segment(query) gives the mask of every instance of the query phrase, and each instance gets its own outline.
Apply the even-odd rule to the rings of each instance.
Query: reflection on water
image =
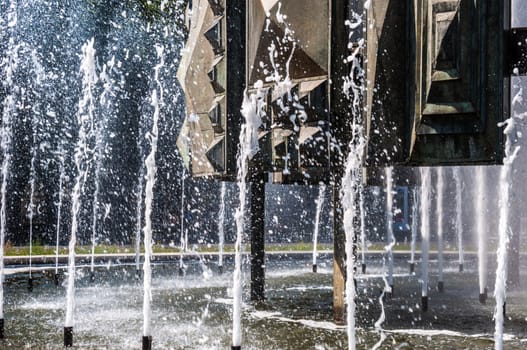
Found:
[[[474,260],[467,259],[467,273],[457,273],[457,259],[453,254],[445,266],[445,294],[430,290],[430,311],[425,314],[419,310],[420,285],[417,277],[408,275],[406,257],[396,257],[395,279],[396,285],[393,298],[385,303],[387,338],[381,349],[493,349],[493,304],[480,305],[478,301],[477,274]],[[267,264],[267,302],[256,309],[250,304],[244,304],[244,349],[339,349],[347,347],[345,328],[332,323],[332,261],[326,257],[321,259],[319,273],[311,273],[311,256],[307,254],[303,257],[279,258],[272,256]],[[231,282],[232,261],[226,260],[227,272],[222,275],[199,264],[190,262],[186,276],[179,277],[177,264],[154,264],[152,317],[153,347],[157,349],[225,349],[230,346],[232,297],[230,288]],[[114,266],[110,268],[100,267],[97,272],[99,285],[89,284],[89,268],[79,269],[76,313],[75,346],[82,349],[139,349],[142,323],[142,291],[140,281],[136,281],[134,266]],[[20,273],[8,276],[6,282],[6,340],[0,348],[5,349],[38,348],[59,349],[62,344],[62,326],[65,298],[64,287],[56,288],[47,272],[34,272],[35,288],[32,294],[26,292],[26,276]],[[358,275],[357,313],[359,348],[369,348],[379,340],[373,328],[380,311],[377,298],[383,287],[381,266],[371,261],[368,275]],[[509,293],[506,328],[506,349],[524,349],[527,342],[527,296],[519,291]],[[212,259],[208,267],[216,269],[216,261]],[[436,264],[431,261],[431,271],[436,272]],[[249,275],[247,269],[244,278],[247,284]]]

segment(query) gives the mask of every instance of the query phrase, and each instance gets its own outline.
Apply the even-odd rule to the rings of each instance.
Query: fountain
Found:
[[[313,238],[313,259],[312,270],[315,274],[317,272],[317,268],[318,246],[318,237],[320,221],[320,217],[325,197],[326,189],[325,184],[321,183],[319,186],[319,192],[318,197],[316,201],[316,210],[314,227]]]
[[[218,215],[218,268],[220,273],[223,273],[223,251],[225,239],[225,233],[224,235],[225,228],[226,202],[225,204],[226,198],[226,183],[222,182],[221,186],[220,201],[220,207]]]
[[[152,91],[151,104],[154,109],[152,128],[151,132],[147,136],[150,140],[150,153],[145,160],[146,175],[145,196],[145,212],[144,243],[145,251],[143,268],[144,276],[144,284],[143,315],[144,319],[142,345],[142,350],[150,350],[152,346],[152,336],[151,325],[152,313],[151,309],[152,293],[151,289],[152,281],[151,260],[152,256],[152,215],[153,189],[156,178],[157,167],[155,158],[156,158],[159,131],[158,124],[162,108],[164,103],[163,96],[163,88],[159,77],[160,71],[164,66],[163,46],[157,45],[155,48],[159,61],[155,68],[154,80],[157,87]]]
[[[264,115],[265,99],[265,95],[262,90],[263,82],[256,83],[257,92],[247,96],[245,96],[242,108],[242,114],[245,120],[240,133],[240,150],[238,160],[238,174],[239,206],[236,211],[235,216],[236,227],[235,256],[235,262],[233,278],[233,307],[232,318],[233,324],[232,343],[231,350],[237,350],[241,349],[242,341],[241,315],[242,309],[242,245],[244,233],[245,214],[247,185],[246,182],[249,171],[249,165],[248,163],[258,150],[258,129],[261,124]]]
[[[444,183],[444,178],[443,171],[442,167],[437,167],[437,202],[436,206],[437,226],[437,245],[438,267],[438,283],[437,287],[439,292],[444,292],[443,266],[444,263],[443,258],[443,228],[444,224],[443,209]]]
[[[500,170],[499,185],[499,214],[498,237],[498,243],[496,255],[497,262],[494,295],[496,302],[494,314],[495,326],[494,340],[496,350],[503,350],[504,346],[504,327],[506,300],[508,248],[510,231],[510,220],[509,216],[510,194],[512,166],[518,155],[520,147],[517,143],[522,134],[519,128],[519,122],[527,116],[526,112],[517,112],[523,101],[523,89],[519,86],[513,86],[516,93],[512,100],[512,116],[503,123],[505,139],[505,156],[504,163]]]
[[[411,236],[411,246],[410,269],[411,274],[415,273],[415,255],[416,249],[417,233],[418,221],[419,199],[419,188],[416,186],[412,192],[412,213]]]
[[[483,167],[476,167],[475,170],[476,185],[475,190],[475,202],[476,226],[478,242],[478,260],[479,282],[479,302],[485,305],[487,297],[487,283],[488,265],[487,242],[486,220],[485,201],[484,197],[486,186],[486,175]]]
[[[186,243],[185,236],[185,179],[185,174],[184,170],[181,179],[181,206],[180,239],[180,253],[181,251],[179,262],[179,274],[184,276],[184,271],[183,252],[185,252]]]
[[[92,135],[93,130],[90,129],[94,120],[95,100],[93,93],[94,86],[98,80],[95,64],[95,59],[94,38],[83,45],[82,49],[83,55],[81,63],[81,71],[83,75],[83,95],[79,103],[79,108],[77,116],[78,127],[79,125],[75,155],[75,163],[77,174],[75,180],[75,185],[72,192],[72,210],[71,208],[72,219],[69,246],[67,285],[66,316],[64,326],[64,347],[71,347],[73,344],[74,309],[75,305],[74,297],[75,271],[75,252],[77,237],[77,233],[79,228],[78,217],[81,205],[81,193],[86,177],[89,159],[87,157],[89,150],[88,140]]]
[[[0,34],[2,123],[1,127],[2,173],[0,220],[0,338],[3,334],[4,310],[9,322],[9,337],[3,341],[4,348],[53,347],[62,341],[72,347],[74,326],[77,347],[128,349],[138,347],[138,328],[142,326],[142,349],[151,349],[153,337],[158,348],[205,348],[302,349],[412,347],[439,349],[447,347],[488,348],[494,335],[482,332],[492,324],[490,305],[473,306],[469,295],[478,278],[476,257],[470,252],[463,254],[463,221],[471,210],[460,195],[463,189],[459,168],[454,168],[457,254],[438,248],[440,282],[452,287],[440,295],[429,284],[430,212],[431,168],[422,168],[422,191],[412,190],[410,251],[391,251],[395,242],[393,222],[405,208],[392,209],[394,186],[414,186],[410,175],[407,183],[392,182],[391,164],[397,163],[397,141],[385,148],[386,158],[378,160],[386,170],[387,204],[374,208],[368,180],[379,180],[362,166],[375,163],[376,138],[389,138],[405,128],[379,129],[365,117],[369,108],[383,101],[366,96],[365,81],[384,94],[383,82],[365,77],[361,68],[367,62],[369,71],[387,63],[379,54],[378,66],[371,54],[376,44],[354,38],[341,54],[315,52],[317,35],[291,40],[299,30],[285,22],[293,18],[292,1],[237,1],[238,5],[265,12],[261,25],[284,46],[265,46],[264,54],[275,65],[262,64],[268,79],[246,89],[243,132],[238,135],[231,93],[232,80],[224,81],[224,66],[231,72],[241,66],[228,61],[236,51],[226,45],[242,41],[226,36],[227,30],[249,28],[221,21],[234,12],[231,1],[194,1],[193,22],[185,23],[181,12],[163,12],[166,6],[184,1],[132,2],[32,0],[0,2]],[[245,278],[242,265],[246,259],[248,181],[255,179],[292,186],[278,189],[284,208],[292,203],[300,185],[320,185],[317,200],[299,201],[301,216],[282,216],[264,231],[269,245],[265,261],[266,301],[253,305],[243,303]],[[187,140],[188,153],[176,154],[175,145],[185,107],[190,115],[198,100],[183,104],[175,77],[183,34],[163,25],[171,19],[190,29],[200,26],[201,21],[213,21],[198,35],[206,45],[192,74],[208,76],[204,82],[187,75],[207,95],[212,88],[216,110],[196,111],[189,129],[209,143]],[[502,190],[496,288],[496,348],[522,349],[525,293],[515,291],[509,301],[510,328],[504,328],[506,238],[513,225],[506,221],[512,188]],[[329,243],[320,228],[327,193],[324,183],[335,188],[333,203],[337,230],[343,213],[346,240],[341,252],[345,285],[346,326],[334,324],[331,312],[335,284],[328,268],[334,264],[332,251],[319,255],[320,242]],[[193,179],[213,173],[215,180],[232,181],[237,174],[240,205],[235,214],[236,228],[235,254],[226,249],[233,241],[227,226],[230,210],[226,182],[221,183],[220,202],[216,185]],[[454,195],[440,189],[450,182],[450,172],[438,169],[438,223],[443,223],[454,210]],[[34,65],[26,54],[33,51],[47,73],[49,92],[28,78]],[[30,185],[29,228],[16,215],[22,186]],[[360,37],[377,29],[365,17],[353,16],[346,27]],[[349,95],[341,103],[354,107],[343,114],[344,123],[333,129],[340,113],[324,97],[338,102],[340,89]],[[30,235],[28,257],[8,257],[4,269],[4,247],[11,253],[27,242],[27,227]],[[117,253],[97,256],[107,267],[96,267],[95,246],[107,241]],[[67,265],[61,265],[63,233],[65,226],[71,229]],[[48,269],[59,286],[59,271],[68,267],[66,289],[51,287]],[[143,225],[145,257],[142,289],[129,276],[140,275]],[[58,332],[62,297],[67,298],[63,340]],[[231,148],[240,153],[237,170],[222,151]],[[35,243],[41,239],[44,252],[51,245],[50,258],[37,256]],[[388,304],[384,296],[393,292],[393,278],[398,278],[398,295]],[[438,226],[438,235],[447,246],[456,242]],[[508,162],[500,184],[504,187],[513,175]],[[24,289],[28,273],[35,285],[30,298]],[[478,205],[493,201],[484,185]],[[322,68],[319,75],[298,78],[305,70]],[[479,270],[486,294],[488,264]],[[484,229],[486,213],[481,206],[476,215]],[[330,32],[333,47],[347,40]],[[84,43],[80,76],[76,54]],[[346,69],[336,73],[329,70],[343,60]],[[45,118],[46,126],[29,128],[30,123]],[[388,94],[395,105],[400,96],[395,88]],[[253,176],[253,165],[271,176]],[[337,140],[339,131],[348,132],[351,140]],[[112,58],[119,75],[109,77]],[[436,135],[418,134],[416,144]],[[421,308],[414,289],[421,282]],[[304,11],[322,2],[306,0]],[[462,276],[447,268],[458,262]],[[436,306],[426,314],[429,294]],[[330,179],[324,176],[324,169],[337,170]],[[172,228],[181,212],[181,230]],[[231,135],[240,136],[240,149],[235,146]],[[287,56],[287,71],[277,56]],[[479,238],[482,244],[495,238],[490,235]],[[337,74],[347,77],[343,90]],[[316,153],[317,161],[309,164],[310,152]],[[419,230],[422,236],[421,253],[417,248]],[[193,215],[185,225],[185,208]],[[232,311],[232,333],[226,321]],[[332,13],[331,23],[344,23]],[[400,14],[391,6],[386,15]],[[113,95],[104,102],[100,92]],[[385,116],[395,114],[386,104]],[[409,254],[411,274],[405,273]],[[315,216],[304,214],[316,206]],[[209,267],[216,263],[221,276]],[[512,120],[505,128],[510,138]],[[464,149],[453,147],[453,157]],[[259,51],[258,45],[243,52]],[[310,264],[317,275],[305,270]],[[214,59],[204,58],[210,50]],[[369,20],[377,19],[372,9]]]
[[[430,213],[430,203],[431,181],[430,168],[421,168],[421,193],[420,200],[421,210],[420,214],[421,230],[421,281],[422,285],[421,292],[421,309],[426,312],[428,309],[428,288],[429,278],[428,274],[430,233],[430,221],[429,217]]]
[[[463,220],[462,191],[463,189],[461,179],[461,174],[460,167],[453,167],[453,175],[455,183],[456,199],[455,197],[456,205],[456,213],[455,226],[458,246],[459,266],[459,272],[464,272],[464,262],[463,239]]]
[[[367,250],[366,227],[366,214],[365,205],[364,200],[365,202],[364,196],[365,186],[361,186],[359,193],[359,201],[360,221],[360,225],[361,257],[361,261],[362,273],[365,274],[366,272],[366,264],[365,255]]]
[[[393,248],[396,243],[393,231],[393,175],[391,166],[385,169],[386,189],[386,231],[387,233],[385,250],[387,254],[388,266],[388,271],[387,280],[388,286],[385,292],[387,297],[391,297],[393,293],[393,288],[394,284],[393,277],[394,262],[393,255]]]
[[[59,162],[59,187],[58,192],[57,213],[56,232],[56,236],[55,243],[56,241],[55,254],[55,267],[54,282],[57,287],[60,283],[59,268],[59,261],[60,239],[61,227],[62,211],[64,192],[63,186],[64,182],[65,172],[65,161],[64,146],[62,141],[57,154]]]
[[[6,215],[7,207],[7,185],[9,176],[11,155],[12,130],[11,129],[14,115],[16,112],[16,85],[14,79],[14,74],[17,68],[18,62],[18,48],[15,43],[14,34],[17,23],[16,1],[10,1],[7,14],[7,29],[9,33],[9,40],[6,55],[2,61],[3,71],[3,85],[8,92],[3,104],[2,117],[1,142],[2,154],[2,173],[1,196],[0,219],[0,339],[4,339],[4,265],[5,243],[7,219]]]

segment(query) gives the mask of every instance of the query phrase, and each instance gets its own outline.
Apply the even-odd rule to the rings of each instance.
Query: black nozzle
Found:
[[[218,270],[219,274],[223,274],[223,265],[218,265]]]
[[[459,264],[459,272],[464,272],[464,265],[463,264]]]
[[[442,281],[438,281],[438,283],[437,287],[439,292],[442,293],[444,292],[444,282]]]
[[[427,312],[428,310],[428,296],[422,296],[421,299],[421,308],[423,312]]]
[[[142,350],[151,350],[152,348],[152,337],[150,336],[143,336],[142,341]]]
[[[73,345],[73,327],[64,327],[64,347],[72,347]]]
[[[317,273],[317,268],[318,270],[317,264],[313,264],[312,267],[312,271],[313,273]]]
[[[93,283],[95,282],[95,273],[92,271],[90,274],[90,282]]]
[[[54,283],[56,287],[57,285],[57,288],[60,284],[60,275],[57,273],[55,273],[54,276]]]
[[[366,274],[366,264],[364,263],[363,262],[361,266],[362,268],[362,274]]]
[[[28,279],[28,291],[31,292],[33,291],[33,280],[30,276]]]
[[[487,288],[485,288],[483,293],[480,293],[479,296],[479,302],[482,304],[486,304],[487,296]]]
[[[415,272],[415,263],[410,263],[410,274],[416,273]]]

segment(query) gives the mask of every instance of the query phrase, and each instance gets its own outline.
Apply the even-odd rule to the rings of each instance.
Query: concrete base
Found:
[[[312,267],[312,271],[313,273],[317,273],[317,264],[313,264]]]
[[[428,296],[422,296],[421,299],[421,308],[423,312],[427,312],[428,310]]]
[[[143,336],[142,341],[142,350],[151,350],[152,348],[152,337],[150,336]]]
[[[64,347],[72,347],[73,345],[73,327],[64,327]]]
[[[366,264],[364,263],[361,265],[362,269],[362,274],[366,274]]]
[[[438,281],[438,283],[437,287],[439,292],[442,293],[444,292],[444,282],[442,281]]]
[[[487,288],[485,288],[483,293],[480,293],[479,296],[479,302],[482,304],[486,304],[487,296]]]
[[[459,264],[459,272],[464,272],[464,265],[463,264]]]
[[[409,268],[410,266],[410,274],[414,274],[415,272],[415,263],[410,263]]]

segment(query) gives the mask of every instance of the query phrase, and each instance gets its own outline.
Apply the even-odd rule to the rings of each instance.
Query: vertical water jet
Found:
[[[444,262],[443,257],[443,208],[444,186],[444,176],[442,167],[437,167],[437,193],[436,202],[437,232],[437,246],[438,268],[438,283],[437,287],[439,292],[444,292],[443,266]]]
[[[314,227],[313,238],[313,249],[312,266],[312,270],[315,274],[317,271],[318,245],[318,236],[319,232],[320,218],[325,198],[326,188],[325,184],[321,183],[319,186],[319,192],[318,197],[316,201],[316,211]]]
[[[497,262],[494,295],[496,303],[494,314],[495,326],[494,338],[496,350],[503,350],[503,342],[504,324],[506,309],[507,273],[508,253],[508,249],[510,230],[509,215],[512,166],[520,150],[520,146],[515,144],[522,135],[518,123],[527,117],[527,112],[520,113],[523,100],[523,90],[522,86],[512,85],[516,92],[512,100],[511,107],[512,112],[511,117],[499,125],[504,127],[503,133],[505,137],[505,156],[503,164],[500,170],[499,185],[499,214],[498,237],[498,245],[496,255]]]
[[[156,179],[157,166],[156,161],[157,146],[159,133],[158,124],[163,104],[163,87],[160,81],[159,73],[164,64],[164,47],[156,44],[155,48],[159,62],[154,69],[154,81],[156,85],[152,92],[151,99],[151,104],[154,109],[152,125],[152,129],[147,136],[150,141],[150,152],[145,161],[146,174],[145,197],[145,208],[144,247],[145,251],[143,267],[143,317],[144,317],[142,342],[143,350],[150,350],[152,342],[152,331],[151,333],[152,315],[151,305],[152,299],[152,292],[151,288],[152,278],[151,262],[152,254],[152,216],[153,190]]]
[[[4,271],[5,237],[7,229],[7,185],[10,173],[11,160],[12,130],[13,117],[16,113],[16,107],[15,84],[14,75],[16,71],[18,63],[18,48],[15,44],[14,34],[10,34],[5,58],[3,64],[4,68],[3,77],[3,84],[8,94],[4,100],[2,112],[1,138],[2,162],[1,172],[2,176],[1,189],[0,224],[0,339],[4,339]],[[7,30],[13,33],[17,23],[17,1],[10,0],[7,16]]]
[[[421,278],[422,282],[421,295],[421,308],[424,312],[428,311],[428,273],[429,255],[430,225],[430,221],[429,217],[430,213],[430,201],[431,179],[430,168],[424,167],[420,169],[421,181],[421,192],[420,201],[421,211],[420,215],[421,221],[421,237],[422,241],[421,246]]]
[[[61,227],[62,211],[63,199],[64,193],[63,184],[65,176],[65,157],[64,142],[62,141],[59,147],[58,153],[57,155],[59,159],[59,185],[58,194],[57,211],[56,234],[55,260],[55,268],[54,281],[56,287],[60,284],[60,277],[58,271],[59,260],[60,240]]]
[[[419,218],[418,214],[419,208],[419,187],[415,186],[412,192],[412,213],[411,236],[411,246],[410,269],[410,274],[415,273],[415,256],[417,237],[417,231]]]
[[[236,210],[235,215],[236,230],[235,253],[235,264],[233,278],[233,329],[231,350],[241,349],[242,341],[241,315],[242,309],[242,245],[244,233],[247,187],[247,179],[249,172],[249,162],[259,149],[258,142],[258,129],[262,122],[262,116],[265,114],[264,109],[266,105],[266,96],[262,89],[263,85],[263,81],[258,81],[255,85],[257,91],[249,95],[245,94],[241,112],[244,118],[239,137],[239,152],[237,162],[237,181],[239,193],[239,206]]]
[[[488,262],[487,243],[486,220],[485,200],[486,180],[486,174],[482,166],[475,167],[475,178],[476,182],[475,193],[475,204],[476,226],[478,245],[478,261],[479,283],[479,302],[485,305],[487,297],[487,276]]]
[[[394,285],[393,274],[394,265],[393,256],[393,248],[396,242],[393,231],[393,169],[390,167],[386,167],[385,170],[386,192],[386,238],[386,243],[385,250],[387,255],[388,265],[388,272],[387,277],[388,287],[385,294],[389,299],[393,294],[393,289]]]
[[[218,258],[218,264],[219,274],[223,273],[223,257],[224,239],[224,235],[225,211],[226,203],[225,205],[226,197],[226,183],[222,181],[221,186],[220,203],[220,207],[218,215],[219,220],[218,221],[218,239],[219,237],[218,250],[219,253]]]
[[[463,231],[463,223],[462,219],[463,215],[462,200],[462,191],[461,172],[460,167],[453,167],[453,175],[455,183],[456,197],[455,196],[456,206],[456,218],[455,225],[458,247],[458,253],[459,273],[464,271]]]
[[[74,299],[75,267],[75,252],[79,222],[79,213],[81,205],[81,194],[86,178],[89,148],[88,141],[93,132],[91,128],[93,124],[95,106],[93,92],[94,87],[98,80],[95,63],[95,59],[94,38],[83,44],[82,51],[81,71],[83,76],[82,83],[82,97],[79,102],[79,106],[77,115],[78,129],[77,141],[74,158],[77,174],[75,178],[75,183],[71,197],[72,199],[72,209],[71,213],[72,219],[69,245],[67,286],[66,299],[66,315],[64,329],[64,346],[69,347],[73,346],[73,331],[74,321],[73,316],[75,303]]]

